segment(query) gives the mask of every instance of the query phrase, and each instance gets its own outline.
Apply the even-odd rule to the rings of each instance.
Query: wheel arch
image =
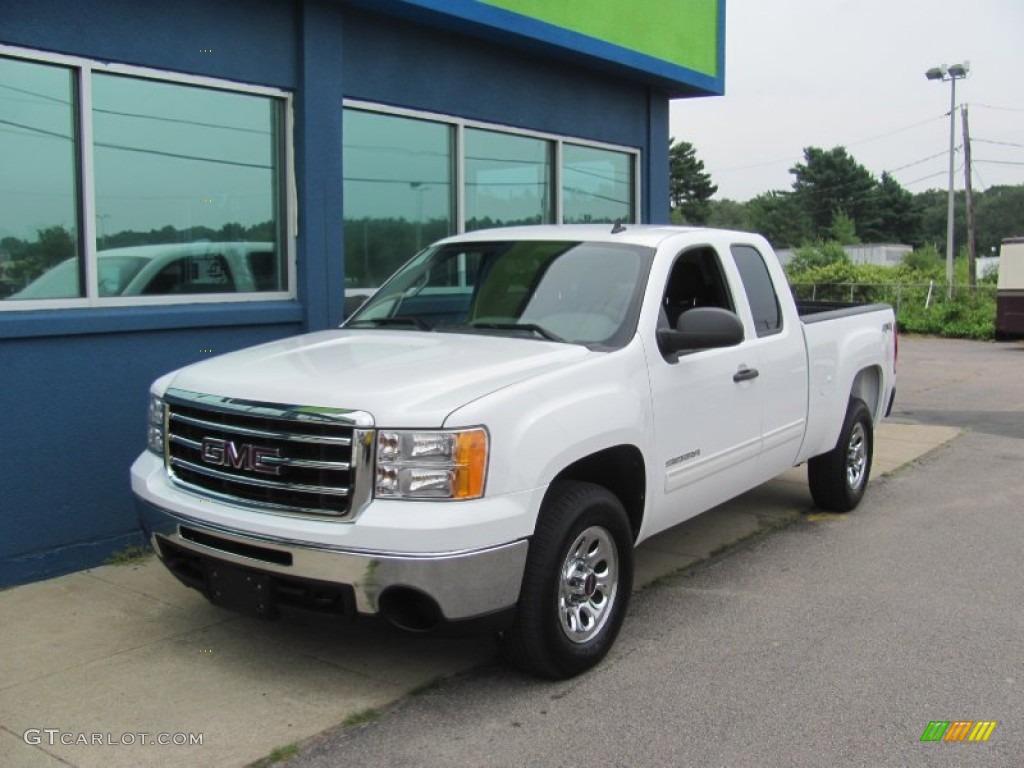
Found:
[[[877,364],[862,369],[856,374],[851,385],[849,397],[862,400],[867,406],[869,411],[872,415],[872,420],[877,423],[880,415],[882,382],[883,376],[881,368]]]
[[[568,480],[592,483],[604,487],[619,499],[626,511],[634,541],[637,539],[643,520],[646,501],[646,469],[642,452],[636,445],[622,444],[603,449],[578,459],[561,470],[553,479],[544,500],[546,504],[551,487],[558,482]]]

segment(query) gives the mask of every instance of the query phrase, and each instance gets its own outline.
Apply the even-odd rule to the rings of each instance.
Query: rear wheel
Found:
[[[546,500],[529,551],[515,625],[500,637],[503,652],[511,663],[529,673],[556,679],[574,676],[597,664],[613,645],[623,620],[632,588],[633,572],[633,541],[628,519],[619,498],[603,487],[585,482],[563,482],[553,485]]]
[[[870,410],[861,399],[851,398],[837,445],[833,450],[808,461],[808,479],[812,498],[819,508],[837,512],[846,512],[855,508],[863,497],[868,483],[873,455],[873,428]]]

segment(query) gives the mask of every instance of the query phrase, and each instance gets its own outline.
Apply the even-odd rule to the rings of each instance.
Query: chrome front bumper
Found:
[[[412,588],[432,597],[447,621],[458,621],[491,614],[514,606],[518,600],[526,560],[528,543],[525,539],[485,549],[446,553],[408,555],[390,552],[353,551],[311,543],[265,539],[238,531],[224,529],[184,516],[177,515],[136,497],[141,526],[154,549],[163,558],[162,541],[206,557],[265,573],[351,586],[354,590],[356,611],[373,615],[379,611],[379,598],[388,589],[394,587]]]

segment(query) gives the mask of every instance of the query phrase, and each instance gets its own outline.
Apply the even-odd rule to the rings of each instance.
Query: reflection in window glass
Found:
[[[563,194],[563,222],[568,223],[613,222],[620,219],[627,222],[634,221],[633,199],[634,187],[632,154],[569,144],[565,144],[563,150],[562,190]]]
[[[75,106],[72,72],[65,68],[0,58],[0,299],[42,299],[78,297],[83,295],[78,254]],[[58,273],[54,278],[46,279],[54,270]]]
[[[165,281],[156,280],[141,288],[120,276],[101,285],[100,295],[108,295],[112,285],[122,286],[122,295],[210,292],[286,290],[286,271],[281,242],[279,138],[281,104],[273,98],[97,73],[93,78],[93,109],[96,227],[96,244],[101,282],[108,271],[104,265],[107,259],[139,256],[138,246],[212,242],[228,244],[228,249],[239,254],[236,264],[221,263],[181,265]],[[255,251],[276,253],[271,264],[261,263],[258,270],[248,254]],[[155,263],[166,256],[166,248],[144,252]]]
[[[421,248],[453,231],[452,158],[452,127],[443,124],[348,109],[344,111],[343,138],[345,267],[347,287],[376,287]]]
[[[498,226],[549,223],[553,221],[553,208],[551,198],[551,142],[540,139],[468,128],[465,132],[465,179],[466,231]]]

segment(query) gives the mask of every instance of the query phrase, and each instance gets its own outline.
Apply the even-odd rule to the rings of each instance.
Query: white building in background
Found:
[[[872,264],[886,266],[895,266],[901,263],[904,257],[913,251],[913,246],[901,244],[856,244],[843,246],[844,250],[854,264]],[[795,254],[794,249],[786,249],[777,251],[780,261],[785,267]]]

